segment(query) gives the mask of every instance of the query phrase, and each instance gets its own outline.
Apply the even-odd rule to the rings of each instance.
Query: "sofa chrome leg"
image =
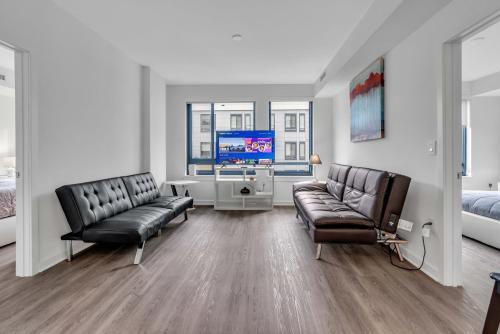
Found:
[[[184,212],[184,219],[185,221],[188,220],[188,214],[186,209]]]
[[[157,233],[157,237],[160,237],[162,233],[162,232],[161,228],[160,228]]]
[[[318,243],[317,246],[316,255],[315,259],[318,260],[319,260],[321,256],[322,244]]]
[[[135,266],[136,265],[140,264],[142,257],[143,252],[145,244],[145,242],[141,243],[143,244],[139,244],[137,249],[134,261]]]
[[[73,257],[73,253],[72,240],[66,240],[66,260],[69,262],[71,262]]]

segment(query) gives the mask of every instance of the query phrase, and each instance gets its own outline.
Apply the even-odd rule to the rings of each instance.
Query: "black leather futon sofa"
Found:
[[[396,231],[411,180],[408,176],[383,171],[337,164],[331,164],[326,183],[310,182],[302,182],[293,185],[293,197],[298,216],[300,215],[317,247],[316,259],[320,259],[322,243],[352,243],[367,244],[381,242],[396,238]],[[399,245],[396,244],[399,256]]]
[[[62,186],[55,190],[72,232],[62,235],[61,239],[66,241],[67,247],[67,258],[70,262],[73,256],[72,241],[77,240],[93,243],[136,243],[138,247],[133,264],[140,264],[145,243],[152,235],[161,234],[161,228],[180,214],[184,213],[184,219],[188,219],[186,210],[194,205],[192,197],[162,196],[151,173],[142,173],[134,175],[113,178],[90,182]]]

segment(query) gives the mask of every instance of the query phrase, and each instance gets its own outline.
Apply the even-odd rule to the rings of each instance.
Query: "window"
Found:
[[[254,114],[255,106],[253,102],[209,103],[187,103],[187,158],[186,167],[188,175],[200,175],[213,174],[213,167],[215,159],[215,148],[216,131],[235,130],[254,130]]]
[[[209,114],[200,114],[200,132],[210,132],[211,130],[211,115]]]
[[[461,144],[461,158],[462,160],[461,164],[461,168],[462,176],[467,176],[467,126],[462,126],[461,137],[462,141]]]
[[[305,160],[306,158],[306,143],[304,142],[300,142],[299,145],[299,160]]]
[[[209,142],[201,142],[200,145],[200,158],[205,159],[209,159],[211,156],[211,143]]]
[[[299,116],[299,130],[300,132],[304,132],[305,130],[305,115],[304,113],[300,113]]]
[[[231,115],[230,123],[231,125],[231,130],[242,130],[242,115]]]
[[[286,102],[271,102],[269,106],[269,125],[271,130],[275,130],[275,169],[276,175],[312,175],[312,169],[308,162],[309,157],[312,151],[312,102],[306,101],[288,101]]]
[[[296,132],[297,130],[296,117],[298,116],[295,114],[285,114],[285,131],[288,132]]]
[[[285,160],[296,160],[297,158],[297,144],[294,142],[285,142]]]
[[[471,176],[472,159],[471,158],[471,139],[470,116],[470,101],[466,100],[462,100],[462,117],[461,140],[461,172],[462,176]]]
[[[252,121],[252,115],[248,113],[246,114],[245,115],[245,130],[252,130],[253,126]]]

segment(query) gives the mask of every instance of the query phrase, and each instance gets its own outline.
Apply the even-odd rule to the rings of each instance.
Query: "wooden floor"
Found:
[[[323,261],[314,260],[315,248],[302,223],[296,220],[294,209],[279,207],[271,212],[216,212],[209,208],[197,208],[187,222],[168,226],[162,235],[147,243],[141,266],[131,265],[135,251],[134,247],[94,247],[69,263],[64,262],[32,278],[16,278],[14,262],[0,262],[0,333],[309,333],[480,333],[491,289],[491,283],[484,268],[469,273],[468,268],[479,251],[473,243],[465,242],[465,270],[465,288],[450,288],[442,287],[420,272],[406,272],[391,266],[385,253],[377,246],[355,246],[327,245],[323,247]],[[493,253],[478,260],[481,264],[486,263],[499,254]]]

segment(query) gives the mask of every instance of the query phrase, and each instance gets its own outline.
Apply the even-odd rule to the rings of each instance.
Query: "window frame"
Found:
[[[211,114],[209,113],[202,113],[204,114],[200,114],[200,132],[211,132],[211,122],[212,124]],[[202,121],[202,117],[205,117],[208,116],[210,120],[210,123],[208,129],[205,129],[203,126]]]
[[[186,166],[185,175],[189,176],[214,175],[215,157],[215,146],[216,124],[215,104],[224,102],[213,102],[198,101],[194,102],[186,102],[186,141],[187,145],[186,150]],[[192,113],[192,104],[210,104],[211,126],[210,135],[211,141],[211,158],[193,158],[192,153],[192,143],[193,145],[192,136],[192,124],[193,120]],[[255,121],[256,105],[255,101],[230,101],[226,103],[252,103],[253,107],[253,111],[242,111],[253,116],[251,130],[255,130]],[[211,169],[199,171],[193,174],[189,174],[189,165],[211,165]],[[235,130],[237,131],[243,131],[242,130]]]
[[[251,131],[252,127],[252,118],[251,113],[244,112],[244,126],[241,127],[243,127],[245,131]]]
[[[304,141],[299,141],[298,144],[298,159],[299,161],[303,161],[306,160],[306,142]],[[303,155],[301,155],[301,147],[303,147]]]
[[[284,144],[285,160],[292,161],[297,161],[297,142],[293,141],[285,141]],[[287,145],[289,145],[294,148],[294,152],[295,154],[293,156],[289,155],[287,155]]]
[[[285,113],[284,118],[284,131],[287,132],[297,132],[298,127],[297,126],[297,113]],[[287,117],[293,117],[295,120],[294,125],[296,126],[292,127],[287,127]]]
[[[209,157],[210,155],[209,159],[212,155],[212,147],[211,142],[200,142],[200,158],[203,159],[207,159],[206,157],[202,157],[203,147],[204,143],[206,145],[207,143],[210,148],[208,152],[209,152]]]
[[[312,166],[308,163],[308,159],[306,156],[306,161],[302,162],[301,161],[289,162],[283,162],[279,163],[275,162],[274,165],[308,165],[308,171],[296,171],[292,170],[280,171],[275,171],[275,176],[289,176],[293,177],[300,176],[312,176],[313,172]],[[314,107],[313,100],[308,100],[309,108],[309,122],[308,126],[309,134],[309,153],[313,152],[314,136],[313,121]],[[274,131],[276,130],[275,126],[272,130],[271,125],[271,119],[272,115],[275,115],[272,109],[272,102],[287,102],[283,100],[276,100],[274,101],[269,101],[268,105],[269,129]]]
[[[270,121],[269,126],[270,130],[275,130],[275,113],[271,112],[270,113]]]
[[[243,115],[239,114],[230,114],[230,130],[233,131],[242,131],[243,129]],[[240,127],[233,127],[233,117],[237,120],[239,117],[240,123]]]
[[[301,132],[305,132],[306,126],[306,117],[305,113],[301,112],[299,114],[298,131]],[[300,121],[303,120],[303,122]]]
[[[286,141],[285,144],[285,160],[296,161],[297,161],[297,142],[295,141]],[[286,146],[288,145],[294,145],[290,147],[293,147],[295,150],[295,157],[289,155],[288,157],[286,154]]]

